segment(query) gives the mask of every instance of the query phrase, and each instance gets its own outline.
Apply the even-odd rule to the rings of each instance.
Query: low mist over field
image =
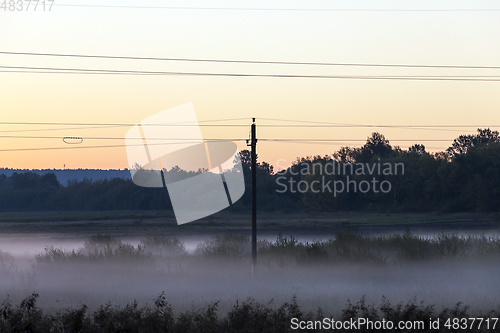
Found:
[[[498,288],[500,240],[495,237],[440,235],[431,239],[424,239],[410,233],[387,236],[367,237],[347,231],[337,233],[337,237],[328,241],[302,243],[293,237],[279,237],[273,242],[259,241],[259,260],[256,274],[252,279],[248,237],[244,235],[225,234],[212,237],[199,244],[193,253],[187,253],[183,243],[176,238],[159,236],[144,238],[138,246],[128,244],[108,235],[96,235],[89,238],[82,247],[70,251],[51,247],[31,258],[0,252],[1,296],[5,300],[8,296],[15,304],[35,291],[39,294],[38,305],[47,310],[86,305],[93,311],[103,304],[124,305],[135,300],[142,306],[149,304],[163,292],[166,300],[176,313],[202,307],[217,301],[220,311],[226,312],[238,301],[245,301],[250,297],[261,303],[278,306],[295,296],[303,311],[316,311],[320,306],[325,314],[339,315],[349,300],[356,302],[364,296],[368,303],[378,304],[384,296],[393,303],[414,301],[434,305],[436,309],[453,306],[460,301],[479,313],[497,309],[500,292]]]

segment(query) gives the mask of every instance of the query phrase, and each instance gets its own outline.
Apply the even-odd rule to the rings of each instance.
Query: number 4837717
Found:
[[[42,0],[44,1],[36,0],[3,0],[3,1],[0,7],[3,11],[31,11],[29,10],[36,11],[50,11],[55,0]]]

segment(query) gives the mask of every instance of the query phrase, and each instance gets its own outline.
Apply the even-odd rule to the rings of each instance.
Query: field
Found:
[[[141,213],[113,212],[103,215],[91,213],[8,214],[0,216],[0,298],[7,301],[2,305],[4,332],[15,317],[29,322],[34,325],[48,325],[56,321],[69,332],[68,325],[84,326],[90,331],[100,325],[110,332],[120,331],[119,325],[131,325],[121,331],[154,332],[161,324],[176,332],[211,326],[216,331],[245,332],[256,322],[248,318],[259,318],[269,332],[289,331],[291,317],[306,319],[323,317],[344,318],[352,317],[403,318],[470,316],[498,316],[500,292],[497,286],[500,273],[500,242],[497,216],[470,214],[451,215],[429,214],[418,215],[318,214],[259,216],[258,266],[253,277],[251,269],[249,216],[223,214],[178,227],[172,216],[158,212]]]

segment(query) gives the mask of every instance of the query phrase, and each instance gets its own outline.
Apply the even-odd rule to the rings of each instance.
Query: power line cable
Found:
[[[81,74],[100,75],[104,74],[111,75],[126,75],[149,76],[160,76],[165,74],[143,73],[137,73],[115,72],[101,72],[79,71],[67,71],[49,70],[51,71],[43,70],[36,71],[34,70],[0,70],[1,73],[25,74]]]
[[[141,123],[141,126],[170,126],[174,127],[181,126],[181,127],[186,126],[188,127],[195,126],[220,127],[218,126],[227,127],[229,126],[234,127],[248,126],[249,125],[237,124],[204,124],[207,122],[220,122],[227,121],[248,120],[248,118],[235,118],[231,119],[205,120],[201,120],[197,122],[186,122],[164,123],[157,123],[153,124],[149,123]],[[33,125],[74,126],[97,126],[108,127],[133,126],[138,124],[132,123],[81,123],[59,122],[0,122],[0,125]]]
[[[163,71],[153,72],[149,71],[119,70],[93,69],[60,68],[46,67],[9,66],[8,66],[0,66],[0,68],[23,69],[48,70],[44,73],[50,74],[53,71],[67,71],[68,74],[77,74],[90,72],[104,74],[111,74],[115,73],[130,74],[134,75],[139,73],[147,75],[151,74],[156,75],[170,75],[218,77],[245,77],[278,78],[293,78],[316,79],[347,79],[370,80],[400,80],[423,81],[465,81],[488,82],[500,82],[500,78],[497,76],[488,77],[488,76],[427,76],[366,76],[352,75],[348,76],[320,75],[307,75],[285,74],[256,74],[234,73],[221,73],[199,72],[177,72]]]
[[[325,122],[304,121],[284,119],[264,118],[257,119],[265,120],[286,121],[304,123],[310,123],[310,125],[267,124],[259,124],[259,127],[282,128],[294,128],[298,127],[309,128],[319,128],[323,127],[328,128],[354,128],[371,127],[376,128],[380,127],[389,128],[414,128],[418,129],[433,128],[439,129],[442,128],[465,128],[500,127],[500,125],[422,125],[383,125],[353,124]],[[97,128],[134,126],[138,124],[130,123],[83,123],[61,122],[0,122],[0,125],[41,125],[64,126],[83,126],[83,128],[78,127],[68,128],[59,128],[56,130],[82,129],[92,129]],[[205,122],[217,122],[243,120],[248,121],[250,118],[234,118],[234,119],[200,120],[201,124],[190,122],[166,123],[160,123],[156,124],[148,123],[141,124],[141,126],[154,126],[177,127],[195,127],[199,126],[204,127],[246,127],[249,125],[243,124],[205,124]],[[36,129],[40,131],[45,130],[54,130],[56,129]],[[21,131],[32,131],[30,130],[18,130]]]
[[[55,69],[56,70],[49,69],[45,70],[0,70],[0,73],[27,74],[72,74],[109,75],[154,76],[180,75],[185,76],[217,76],[240,77],[260,77],[293,78],[312,78],[335,79],[384,79],[389,80],[393,79],[414,80],[435,80],[468,81],[500,81],[498,80],[491,80],[491,78],[496,78],[500,79],[500,75],[453,75],[401,76],[356,76],[352,75],[348,76],[332,76],[310,75],[276,74],[261,74],[227,73],[214,73],[192,72],[156,72],[138,71],[116,70],[105,70],[83,69],[77,70]]]
[[[303,144],[311,144],[315,145],[332,146],[338,145],[338,143],[332,142],[313,142],[303,141],[305,142],[300,142],[301,146]],[[269,141],[266,143],[286,144],[297,144],[296,142],[290,141],[285,141],[269,142]],[[435,147],[431,147],[425,146],[426,149],[447,149],[448,147],[449,146]],[[356,146],[360,147],[359,142],[342,142],[342,144],[349,144],[351,143],[355,148]],[[407,146],[410,147],[410,146],[411,145]]]
[[[317,138],[307,139],[299,139],[277,138],[259,138],[260,141],[292,141],[296,142],[305,141],[317,142],[324,141],[331,141],[335,142],[340,141],[366,141],[366,139],[321,139]],[[62,139],[62,136],[26,136],[4,135],[0,135],[0,138],[30,139]],[[86,140],[131,140],[143,140],[143,138],[135,138],[113,137],[91,137],[79,136]],[[199,141],[199,138],[147,138],[147,140],[158,140],[179,141],[183,141],[187,142],[194,141]],[[447,139],[393,139],[390,141],[450,141]],[[234,139],[226,138],[219,138],[215,139],[202,139],[208,141],[219,141],[223,140],[232,141],[241,141],[248,140],[245,138],[232,138]]]
[[[34,151],[56,150],[83,149],[106,148],[121,148],[129,146],[140,146],[143,144],[129,145],[113,145],[91,146],[80,146],[58,147],[47,147],[25,148],[0,149],[0,152]],[[364,142],[367,140],[306,140],[304,141],[300,141],[301,144],[329,145],[332,145],[336,143],[347,143]],[[299,140],[290,140],[262,139],[258,139],[272,143],[295,143]],[[429,142],[450,141],[448,140],[390,140],[393,141],[398,141],[419,142],[425,141]],[[225,139],[223,140],[211,140],[211,142],[225,142],[229,141]],[[185,142],[167,143],[169,144],[177,144],[192,143],[186,141]],[[151,145],[165,145],[166,143],[162,143],[160,144],[148,144]],[[234,141],[247,141],[246,140],[231,140]]]
[[[409,126],[373,125],[353,125],[349,124],[341,125],[343,124],[335,125],[265,125],[263,124],[258,127],[271,128],[391,128],[413,130],[438,131],[453,132],[462,132],[461,130],[457,130],[438,128],[428,128],[424,126],[423,127]],[[492,125],[488,127],[493,127]]]
[[[0,152],[29,151],[35,151],[54,150],[77,149],[81,149],[104,148],[115,148],[131,146],[143,146],[143,144],[123,144],[121,145],[114,145],[92,146],[79,146],[57,147],[48,147],[26,148],[0,149]],[[192,141],[183,141],[185,142],[166,143],[148,144],[148,146],[155,145],[179,144],[192,143]],[[203,139],[212,142],[227,142],[227,139],[219,140],[221,139]],[[246,141],[242,139],[232,140],[233,141]]]
[[[11,130],[0,130],[0,133],[10,133],[31,132],[38,132],[51,131],[72,130],[78,130],[97,129],[114,128],[123,127],[120,125],[110,125],[108,126],[97,126],[83,127],[85,128],[79,127],[58,128],[33,129],[29,129]]]
[[[265,118],[258,118],[262,120],[275,121],[285,121],[306,124],[313,124],[311,125],[270,125],[260,124],[259,127],[295,127],[299,128],[303,127],[320,128],[324,127],[325,128],[360,128],[364,127],[373,128],[396,128],[418,130],[444,131],[453,132],[462,132],[459,130],[454,130],[439,128],[427,128],[430,126],[422,125],[371,125],[355,124],[335,123],[327,122],[307,121],[293,120],[287,119]],[[474,126],[466,126],[469,127],[476,127]],[[485,126],[488,127],[494,127],[492,126]],[[441,127],[440,125],[435,127]]]
[[[291,122],[311,124],[326,125],[348,127],[393,127],[398,128],[402,127],[407,128],[405,127],[411,128],[415,127],[422,128],[428,127],[435,128],[459,128],[482,127],[496,127],[500,126],[500,125],[487,125],[489,126],[481,125],[380,125],[358,124],[351,124],[331,122],[317,121],[295,120],[291,119],[279,118],[257,118],[260,120],[276,121]],[[258,126],[264,126],[263,124]]]
[[[498,12],[500,9],[491,8],[493,9],[369,9],[347,8],[260,8],[238,7],[188,7],[166,6],[145,6],[123,5],[96,5],[88,4],[90,5],[74,4],[53,4],[53,6],[60,7],[77,7],[100,8],[112,8],[135,9],[156,9],[179,10],[196,10],[231,11],[281,11],[304,12]]]
[[[61,139],[65,137],[61,136],[26,136],[4,135],[0,135],[0,138],[5,138],[28,139]],[[143,138],[135,138],[113,137],[93,137],[79,136],[86,140],[123,140],[127,139],[136,140],[143,140]],[[187,142],[192,141],[200,141],[200,138],[149,138],[148,136],[147,140],[154,140],[183,141]],[[218,141],[222,140],[235,141],[241,141],[247,139],[238,138],[233,139],[204,139],[202,140],[211,141],[215,140]]]
[[[10,133],[33,132],[50,132],[55,131],[82,130],[97,129],[118,128],[128,126],[133,126],[129,124],[114,124],[112,125],[108,125],[90,126],[84,125],[80,127],[66,127],[35,129],[29,129],[7,130],[0,130],[0,133]],[[2,123],[0,121],[0,125],[22,125],[19,123],[12,123],[14,124]],[[223,125],[226,126],[235,126],[240,127],[244,125],[236,124],[238,125]],[[28,125],[45,125],[43,124],[34,124],[32,123]],[[209,124],[199,124],[203,126],[209,126]],[[150,126],[154,126],[153,124],[149,124]],[[149,126],[146,123],[145,126]],[[196,124],[191,126],[197,126]],[[199,122],[204,122],[203,120]],[[22,124],[23,126],[27,124]],[[165,124],[161,126],[166,126]],[[187,124],[183,126],[188,126]],[[221,125],[216,126],[220,127]],[[247,120],[246,118],[243,119]],[[51,124],[54,125],[56,124]]]
[[[263,141],[290,142],[366,142],[366,139],[297,139],[275,138],[259,138],[259,141]],[[412,142],[418,141],[427,142],[447,142],[451,140],[447,139],[391,139],[390,142],[407,142],[405,141]]]
[[[476,66],[454,65],[426,65],[404,64],[392,64],[360,63],[342,63],[320,62],[303,62],[279,61],[240,60],[218,59],[183,58],[148,57],[126,56],[98,55],[78,54],[48,53],[20,52],[0,51],[0,54],[13,55],[43,56],[60,57],[94,58],[109,59],[140,60],[169,61],[196,62],[234,63],[257,64],[297,65],[330,66],[343,66],[366,67],[391,67],[414,68],[442,68],[465,69],[500,69],[500,66]]]

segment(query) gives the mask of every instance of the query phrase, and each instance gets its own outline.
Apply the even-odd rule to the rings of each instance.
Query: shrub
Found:
[[[244,253],[248,253],[250,249],[250,237],[246,235],[236,234],[225,234],[221,235],[217,235],[205,241],[197,246],[196,253],[206,257],[232,258],[236,258],[241,257]]]
[[[115,261],[120,260],[133,260],[147,262],[151,259],[151,253],[145,250],[143,245],[134,246],[120,241],[108,235],[95,235],[85,242],[84,247],[79,249],[78,251],[73,250],[68,252],[60,248],[55,248],[51,246],[46,247],[44,253],[36,255],[35,259],[37,263],[45,263],[71,261],[78,262],[85,261],[90,262],[111,260]]]
[[[90,333],[115,332],[135,332],[139,333],[178,332],[231,332],[235,333],[262,332],[267,333],[296,332],[291,326],[292,318],[302,321],[316,321],[333,316],[324,315],[320,308],[316,314],[302,312],[295,297],[275,309],[271,303],[263,304],[250,298],[243,302],[237,302],[227,314],[221,317],[218,314],[218,301],[207,306],[181,313],[175,319],[170,305],[166,301],[164,293],[154,300],[154,306],[139,307],[135,301],[123,307],[114,307],[110,304],[102,305],[91,314],[85,305],[78,309],[66,309],[61,312],[44,314],[36,304],[38,294],[34,293],[25,299],[16,307],[12,306],[9,299],[5,300],[0,308],[0,333],[27,332],[86,332]],[[399,321],[422,321],[426,327],[419,332],[435,332],[429,326],[430,320],[440,320],[440,328],[444,329],[444,323],[451,318],[498,318],[498,312],[492,311],[486,314],[470,313],[468,307],[458,302],[453,308],[445,308],[438,312],[433,306],[411,301],[406,304],[400,303],[393,305],[383,297],[380,305],[368,304],[364,297],[354,304],[349,301],[347,305],[341,312],[339,320],[344,321],[356,320],[361,317],[371,321],[392,321],[396,326]],[[467,332],[484,332],[483,326],[480,330],[477,325]],[[367,327],[358,327],[357,332],[373,332]],[[300,332],[318,332],[318,330],[306,329]],[[376,332],[392,332],[393,330],[380,329]],[[339,329],[338,332],[350,332],[345,329]]]
[[[145,249],[155,255],[166,256],[178,256],[187,254],[184,244],[178,238],[165,236],[150,236],[140,241]]]

